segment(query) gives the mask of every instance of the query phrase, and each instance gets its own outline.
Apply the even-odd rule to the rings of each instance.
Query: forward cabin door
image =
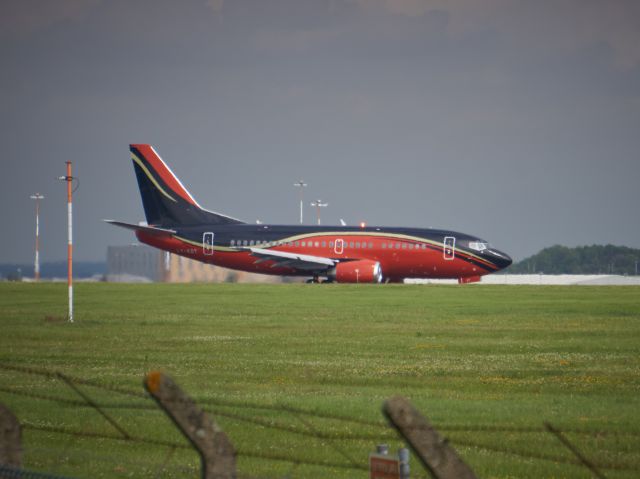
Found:
[[[214,254],[214,233],[212,232],[205,232],[203,235],[203,254],[209,256],[210,256]]]
[[[455,246],[456,238],[451,236],[444,237],[444,245],[443,254],[445,260],[453,260],[455,257]]]

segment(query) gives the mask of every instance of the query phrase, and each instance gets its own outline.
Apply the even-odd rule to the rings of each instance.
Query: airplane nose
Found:
[[[488,252],[491,256],[492,260],[500,270],[506,268],[511,265],[513,261],[512,258],[505,253],[496,249],[488,249]]]

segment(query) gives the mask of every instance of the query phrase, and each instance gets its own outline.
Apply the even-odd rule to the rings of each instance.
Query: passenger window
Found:
[[[329,247],[332,248],[334,247],[334,242],[332,241],[329,242]]]
[[[368,247],[369,249],[373,249],[373,242],[369,242]]]
[[[349,245],[350,248],[354,248],[354,242],[350,242]]]
[[[407,245],[406,243],[402,243],[402,249],[407,249]]]
[[[300,243],[299,241],[295,241],[295,246],[298,247],[299,247]]]
[[[321,244],[323,248],[326,247],[326,241],[322,241],[322,244]]]
[[[396,243],[395,245],[395,249],[400,249],[401,245],[400,247],[400,243]]]
[[[386,249],[386,243],[382,243],[382,249]]]
[[[319,247],[319,242],[316,241],[315,243],[315,247]]]
[[[361,244],[360,246],[360,242],[356,242],[355,246],[356,248],[360,248]]]

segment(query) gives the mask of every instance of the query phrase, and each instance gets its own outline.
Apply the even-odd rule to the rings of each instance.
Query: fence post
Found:
[[[180,388],[171,378],[158,371],[153,371],[146,376],[144,382],[145,388],[197,450],[201,458],[201,478],[206,479],[232,479],[236,477],[235,450],[227,436],[211,418],[187,395]]]
[[[384,402],[383,413],[391,423],[406,440],[432,476],[437,479],[477,479],[475,473],[460,458],[455,451],[447,442],[412,405],[405,397],[395,396]]]
[[[21,429],[18,421],[11,411],[2,404],[0,404],[0,464],[17,468],[22,467]]]

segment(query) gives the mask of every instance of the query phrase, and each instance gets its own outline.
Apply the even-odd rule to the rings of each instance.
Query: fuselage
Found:
[[[458,232],[431,229],[366,226],[319,226],[251,224],[229,216],[202,208],[151,146],[146,144],[131,144],[130,150],[147,222],[146,226],[110,220],[114,225],[133,230],[140,241],[157,248],[198,261],[233,269],[265,274],[293,276],[311,276],[314,282],[325,276],[330,281],[350,283],[365,282],[401,281],[406,278],[454,278],[464,282],[478,281],[482,275],[498,271],[511,264],[511,259],[505,254],[490,247],[486,241]]]
[[[490,247],[487,242],[466,234],[446,230],[373,226],[362,227],[247,224],[229,224],[225,225],[174,226],[175,235],[161,237],[141,231],[136,232],[138,239],[142,242],[169,252],[200,261],[228,268],[264,274],[299,276],[322,275],[332,279],[332,268],[308,270],[292,267],[257,257],[252,253],[255,249],[325,258],[341,263],[357,262],[364,260],[378,263],[385,281],[398,282],[406,278],[455,278],[461,280],[475,278],[503,269],[511,264],[511,258],[504,253]]]

